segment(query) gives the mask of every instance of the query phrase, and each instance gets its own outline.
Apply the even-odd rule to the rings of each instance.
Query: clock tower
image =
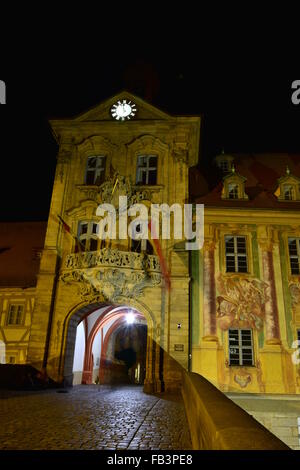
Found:
[[[117,236],[103,240],[98,236],[101,217],[97,213],[98,205],[112,203],[118,196],[126,196],[129,205],[140,203],[149,209],[152,204],[184,205],[189,199],[188,169],[198,163],[200,131],[200,117],[171,116],[125,90],[94,108],[72,119],[49,121],[59,146],[53,191],[44,249],[42,255],[29,346],[28,361],[39,369],[46,368],[48,374],[53,380],[69,385],[76,383],[93,383],[96,369],[100,381],[106,382],[122,365],[116,358],[120,341],[129,341],[130,333],[123,328],[133,328],[131,319],[135,318],[135,328],[146,328],[143,384],[146,391],[170,390],[179,386],[181,378],[181,368],[188,369],[189,355],[189,283],[189,252],[185,250],[185,240],[173,239],[172,229],[170,240],[159,239],[155,245],[149,240],[134,240]],[[166,262],[171,288],[167,288],[162,259]],[[82,327],[82,349],[77,345]],[[116,224],[118,229],[121,222],[117,211]]]

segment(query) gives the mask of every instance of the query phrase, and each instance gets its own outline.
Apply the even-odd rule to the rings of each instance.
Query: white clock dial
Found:
[[[120,100],[112,106],[111,110],[111,114],[114,119],[123,121],[127,119],[128,120],[129,120],[134,117],[137,111],[136,105],[131,101],[126,101],[128,100],[124,99],[121,102]]]

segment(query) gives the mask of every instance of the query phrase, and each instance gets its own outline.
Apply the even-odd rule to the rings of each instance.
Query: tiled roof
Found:
[[[0,222],[0,287],[32,287],[36,285],[40,259],[39,252],[43,249],[47,223],[45,222]]]
[[[250,200],[222,200],[221,195],[223,184],[223,178],[224,174],[219,170],[213,162],[201,168],[193,167],[190,173],[190,194],[193,202],[202,203],[208,206],[256,208],[300,210],[300,201],[278,201],[274,193],[278,186],[278,179],[286,174],[286,168],[289,167],[290,171],[290,175],[300,177],[300,155],[282,154],[246,154],[242,155],[234,155],[234,165],[237,173],[243,176],[247,179],[245,183],[245,191]]]

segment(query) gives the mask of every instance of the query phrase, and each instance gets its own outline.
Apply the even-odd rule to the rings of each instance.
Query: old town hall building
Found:
[[[300,394],[300,370],[297,346],[300,333],[300,155],[228,155],[224,152],[205,165],[199,160],[200,116],[171,116],[127,92],[123,92],[75,118],[49,121],[59,148],[48,223],[0,223],[0,332],[2,363],[30,364],[39,370],[45,369],[52,380],[63,384],[132,382],[143,384],[145,392],[169,390],[180,386],[182,367],[201,374],[223,391],[260,394]],[[148,207],[152,204],[204,204],[204,244],[200,250],[186,251],[184,239],[159,240],[159,248],[148,241],[119,238],[102,240],[98,236],[101,216],[96,213],[100,203],[117,205],[120,196],[127,196],[128,205],[143,203]],[[162,260],[166,262],[171,288],[167,286]],[[119,212],[116,224],[121,224]]]

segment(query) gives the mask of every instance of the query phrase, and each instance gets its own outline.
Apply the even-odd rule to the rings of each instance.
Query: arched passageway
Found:
[[[97,383],[104,384],[144,384],[147,373],[147,346],[150,342],[147,333],[147,321],[142,313],[128,306],[103,306],[86,314],[78,324],[76,330],[72,371],[73,375],[72,385]]]

